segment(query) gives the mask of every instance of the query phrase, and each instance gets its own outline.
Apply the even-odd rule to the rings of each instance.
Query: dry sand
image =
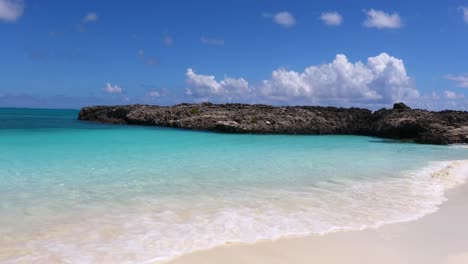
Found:
[[[443,204],[437,212],[416,221],[385,225],[377,229],[358,231],[338,232],[322,236],[312,236],[282,239],[275,241],[265,241],[250,245],[229,245],[185,255],[170,262],[172,264],[264,264],[309,264],[313,263],[328,264],[338,263],[357,264],[404,264],[468,264],[468,183],[447,192],[448,201]]]

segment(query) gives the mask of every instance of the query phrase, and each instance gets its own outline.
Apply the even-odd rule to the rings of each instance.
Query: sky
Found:
[[[337,1],[235,0],[166,1],[136,0],[107,1],[91,0],[72,1],[52,0],[0,0],[0,107],[79,108],[86,105],[105,104],[153,104],[170,105],[184,102],[245,103],[260,103],[278,105],[310,105],[353,106],[375,109],[391,106],[395,102],[402,101],[413,107],[432,109],[453,109],[468,110],[468,0],[428,1],[362,1]]]

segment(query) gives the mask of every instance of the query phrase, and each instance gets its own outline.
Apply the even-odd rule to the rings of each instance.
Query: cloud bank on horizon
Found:
[[[368,58],[366,63],[359,61],[352,64],[344,54],[337,54],[332,62],[324,64],[310,66],[299,72],[282,68],[273,71],[270,79],[264,80],[256,84],[251,84],[243,78],[224,77],[222,81],[217,81],[213,75],[196,74],[192,69],[187,69],[186,75],[187,89],[187,94],[203,100],[226,101],[263,102],[303,104],[351,103],[388,104],[398,101],[413,100],[421,96],[411,79],[407,74],[403,61],[384,52],[376,56]]]
[[[255,84],[251,84],[244,78],[225,77],[219,81],[212,75],[196,74],[192,68],[187,69],[186,76],[187,89],[186,94],[195,97],[199,101],[260,103],[283,104],[306,104],[348,106],[358,105],[363,106],[387,106],[393,103],[402,101],[417,107],[424,107],[433,108],[437,105],[444,107],[454,106],[455,100],[465,100],[464,94],[448,90],[443,91],[442,94],[432,93],[424,95],[417,88],[411,77],[407,75],[406,69],[403,61],[386,53],[382,53],[373,57],[369,57],[365,63],[358,61],[354,63],[349,61],[345,54],[337,54],[334,60],[328,63],[310,66],[299,72],[282,68],[273,71],[270,78]],[[468,75],[447,76],[447,78],[457,81],[459,86],[468,88]],[[446,103],[441,103],[439,99],[447,99]]]

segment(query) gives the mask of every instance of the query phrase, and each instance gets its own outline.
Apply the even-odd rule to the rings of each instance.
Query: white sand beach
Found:
[[[182,256],[169,263],[174,264],[237,264],[241,263],[246,264],[282,264],[286,263],[293,264],[327,263],[386,264],[468,264],[468,183],[447,191],[448,201],[443,204],[437,212],[426,216],[418,220],[410,222],[385,225],[377,229],[358,231],[337,232],[322,236],[312,236],[282,239],[275,241],[265,241],[250,245],[229,245],[205,251],[201,251]]]

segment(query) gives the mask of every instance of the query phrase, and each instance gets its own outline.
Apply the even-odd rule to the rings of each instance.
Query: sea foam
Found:
[[[151,263],[166,260],[195,251],[212,248],[230,243],[254,243],[261,240],[273,240],[289,236],[321,235],[342,230],[359,230],[378,227],[385,224],[415,220],[435,211],[446,200],[445,191],[466,181],[468,174],[468,160],[433,162],[422,169],[406,172],[406,177],[392,179],[371,181],[367,180],[345,179],[338,181],[325,181],[298,189],[272,190],[253,187],[225,198],[212,200],[208,198],[190,201],[170,200],[162,200],[152,197],[140,197],[138,201],[139,207],[119,208],[112,213],[99,214],[75,221],[55,225],[47,231],[18,236],[5,237],[0,240],[3,250],[0,254],[0,259],[7,263],[60,261],[74,263]],[[248,195],[244,199],[235,195]]]

